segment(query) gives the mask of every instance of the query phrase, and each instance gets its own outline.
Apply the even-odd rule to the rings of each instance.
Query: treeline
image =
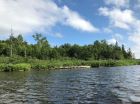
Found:
[[[38,34],[33,35],[33,37],[36,42],[35,44],[30,44],[25,41],[22,36],[23,35],[19,35],[16,37],[12,35],[6,40],[0,40],[0,55],[3,56],[13,56],[15,55],[30,58],[34,58],[46,60],[57,59],[61,59],[61,58],[86,60],[106,60],[111,59],[115,60],[128,59],[132,59],[133,57],[130,47],[127,51],[124,46],[125,45],[119,46],[117,42],[115,43],[117,44],[108,44],[106,40],[99,41],[97,40],[92,44],[88,45],[80,46],[76,44],[73,45],[69,44],[68,43],[60,46],[51,47],[47,39],[40,34],[36,33]]]

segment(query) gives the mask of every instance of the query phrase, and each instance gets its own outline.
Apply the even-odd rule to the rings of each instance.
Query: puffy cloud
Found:
[[[50,29],[56,25],[58,23],[72,27],[76,29],[88,32],[96,32],[98,29],[94,27],[91,23],[80,16],[77,12],[70,10],[67,6],[61,7],[57,6],[52,0],[35,0],[37,1],[31,0],[0,0],[0,34],[7,34],[10,32],[11,24],[16,33],[27,33],[39,30],[40,31],[45,31]]]
[[[117,7],[127,7],[129,4],[129,0],[105,0],[105,3],[108,5],[113,5]]]
[[[131,25],[135,22],[135,17],[134,19],[133,12],[132,11],[127,9],[123,10],[121,10],[117,8],[111,9],[105,7],[101,8],[103,7],[99,8],[99,11],[101,15],[108,17],[110,21],[110,25],[114,25],[112,26],[124,29],[130,29]]]

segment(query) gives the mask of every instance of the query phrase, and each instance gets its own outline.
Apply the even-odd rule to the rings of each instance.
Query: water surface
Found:
[[[123,67],[101,68],[86,69],[70,70],[41,71],[21,72],[15,72],[7,73],[1,72],[0,75],[0,104],[126,104],[140,102],[140,66],[131,66],[127,67]]]

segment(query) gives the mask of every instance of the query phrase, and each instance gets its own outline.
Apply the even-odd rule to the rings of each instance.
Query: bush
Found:
[[[31,65],[29,64],[23,63],[19,63],[21,64],[0,64],[0,71],[6,71],[4,72],[15,71],[27,71],[31,69]]]
[[[5,67],[5,64],[0,64],[0,71],[4,71]]]
[[[19,63],[21,64],[13,64],[12,67],[14,71],[29,71],[31,69],[31,65],[29,64],[23,63]]]

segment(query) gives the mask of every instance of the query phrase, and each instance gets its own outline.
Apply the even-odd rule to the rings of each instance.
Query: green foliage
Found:
[[[31,65],[26,63],[14,64],[6,64],[2,63],[4,64],[0,64],[0,71],[6,71],[4,72],[15,71],[29,71],[31,69]]]
[[[0,69],[0,71],[27,71],[31,69],[38,70],[47,70],[66,68],[70,68],[74,66],[83,66],[100,67],[102,66],[107,67],[119,66],[136,65],[140,65],[140,60],[81,60],[65,58],[66,59],[51,60],[47,60],[31,59],[22,58],[20,57],[21,58],[16,58],[16,57],[12,59],[10,56],[10,58],[6,57],[4,61],[1,61],[3,59],[4,58],[0,57],[0,62],[1,60]],[[10,63],[9,63],[10,61],[14,61]],[[17,60],[18,59],[20,60]]]
[[[36,69],[38,70],[45,69],[43,70],[52,69],[56,69],[68,67],[77,66],[85,66],[98,67],[102,67],[100,66],[107,67],[120,66],[135,65],[139,65],[140,63],[140,61],[136,60],[92,60],[88,61],[80,60],[72,60],[68,59],[70,60],[53,60],[49,61],[43,60],[36,60],[32,61],[31,65],[32,67],[32,69]]]
[[[46,37],[45,37],[41,34],[36,33],[33,37],[36,42],[35,44],[29,44],[25,41],[24,40],[21,34],[16,37],[12,36],[10,36],[10,38],[4,41],[5,40],[1,40],[0,43],[0,55],[3,56],[12,56],[12,57],[13,59],[13,56],[18,56],[30,58],[35,58],[45,60],[59,59],[63,58],[68,57],[71,59],[86,60],[107,60],[111,59],[114,60],[131,59],[133,58],[132,54],[131,49],[126,50],[123,44],[121,47],[120,47],[116,41],[116,44],[109,44],[105,41],[107,40],[95,41],[93,44],[81,46],[76,44],[72,45],[67,43],[58,47],[50,47],[49,43]],[[12,55],[11,54],[11,44],[12,46]],[[12,60],[10,61],[13,62]]]
[[[5,69],[5,64],[0,64],[0,71],[4,71]]]
[[[102,66],[109,67],[118,66],[122,66],[135,65],[139,65],[140,64],[139,61],[133,60],[102,60],[98,61],[94,61],[91,65],[91,67],[98,67]]]
[[[13,68],[14,71],[29,71],[31,69],[31,65],[26,63],[21,63],[19,64],[13,64],[12,68]]]

